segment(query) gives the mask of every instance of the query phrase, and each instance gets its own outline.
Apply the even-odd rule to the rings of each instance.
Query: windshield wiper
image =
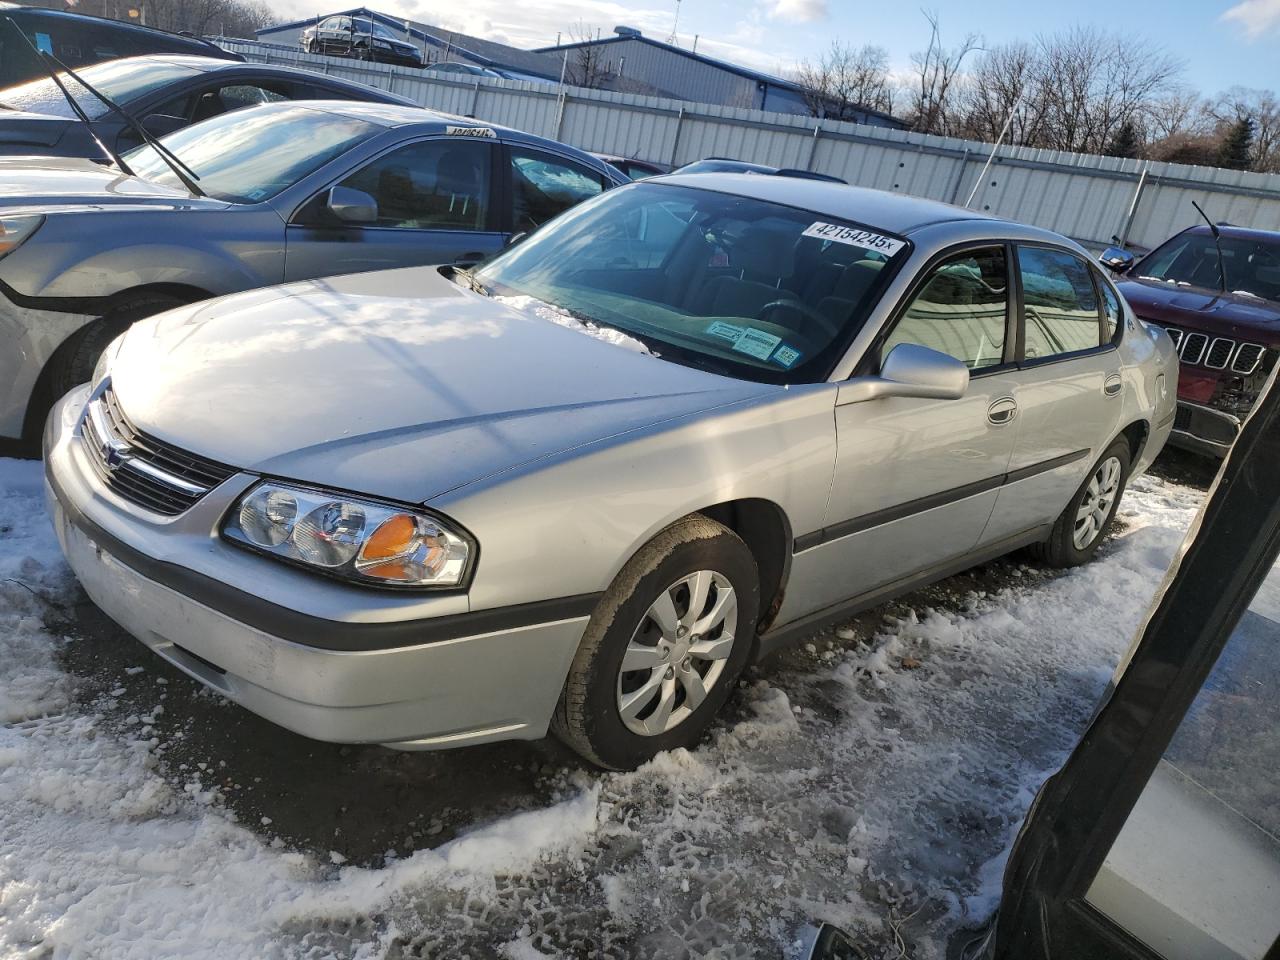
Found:
[[[51,79],[63,95],[74,112],[85,125],[91,137],[116,166],[127,175],[134,175],[132,171],[119,155],[98,136],[89,117],[68,90],[55,71],[45,59],[48,54],[36,46],[11,17],[4,17],[13,29],[31,48],[40,64],[47,70]]]
[[[54,64],[113,112],[117,113],[145,144],[151,147],[166,164],[189,192],[198,197],[208,196],[195,182],[200,177],[152,136],[128,110],[97,89],[53,54],[40,49],[20,30],[11,18],[5,17],[9,22],[24,38],[78,116],[85,124],[94,140],[126,175],[135,176],[134,172],[119,154],[98,137],[88,116],[65,86],[54,68]]]

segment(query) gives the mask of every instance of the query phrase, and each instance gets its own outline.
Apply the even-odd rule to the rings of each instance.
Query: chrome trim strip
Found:
[[[108,471],[126,468],[142,474],[174,490],[189,496],[198,497],[208,493],[210,488],[192,483],[158,468],[132,454],[133,447],[118,437],[107,421],[108,415],[104,409],[102,397],[88,403],[88,416],[97,449],[93,453],[104,461]],[[114,458],[106,455],[108,450],[114,454]]]
[[[144,474],[165,485],[191,496],[202,496],[208,492],[209,488],[191,483],[164,471],[143,460],[126,455],[122,466]]]

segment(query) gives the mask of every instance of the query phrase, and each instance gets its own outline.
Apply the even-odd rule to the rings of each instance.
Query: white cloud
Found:
[[[813,22],[828,18],[828,0],[773,0],[769,13],[772,18],[796,22]]]
[[[1280,28],[1280,0],[1243,0],[1224,12],[1221,19],[1229,22],[1233,21],[1242,26],[1248,38],[1254,39],[1274,29]]]

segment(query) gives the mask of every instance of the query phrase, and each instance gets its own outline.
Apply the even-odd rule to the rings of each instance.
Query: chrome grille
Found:
[[[1173,327],[1164,327],[1174,344],[1182,363],[1190,365],[1202,365],[1211,369],[1229,369],[1234,373],[1246,376],[1253,374],[1258,368],[1267,353],[1265,346],[1253,343],[1241,343],[1231,338],[1221,337],[1211,339],[1207,334],[1188,331]]]
[[[103,483],[124,499],[152,512],[174,517],[190,508],[210,490],[236,473],[233,468],[182,450],[138,430],[126,418],[113,391],[109,387],[90,403],[82,423],[82,434],[88,448],[88,458]]]

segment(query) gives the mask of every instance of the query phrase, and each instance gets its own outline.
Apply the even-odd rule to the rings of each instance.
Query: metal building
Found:
[[[695,102],[802,115],[811,114],[800,84],[647,37],[634,27],[618,26],[614,36],[542,48],[534,52],[558,57],[569,54],[569,73],[589,71],[594,75],[626,77],[659,89],[664,95]],[[901,129],[906,125],[889,114],[864,107],[848,119],[863,124]]]

